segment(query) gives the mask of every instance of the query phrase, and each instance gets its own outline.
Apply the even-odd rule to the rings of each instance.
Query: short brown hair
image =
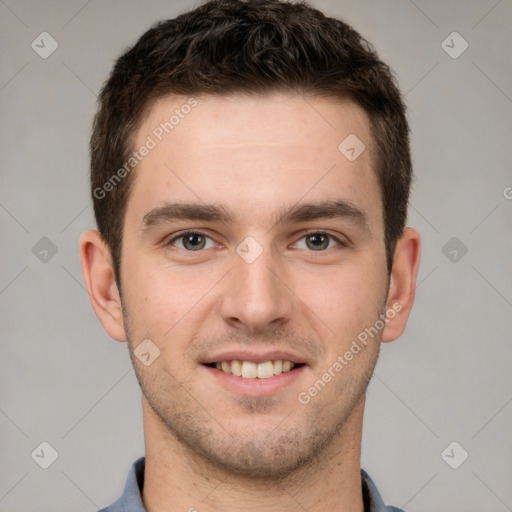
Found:
[[[357,32],[341,20],[329,18],[303,1],[293,2],[270,0],[211,0],[191,11],[169,20],[159,22],[141,36],[136,44],[118,59],[99,96],[99,108],[95,117],[90,144],[91,168],[91,190],[98,229],[111,250],[116,281],[120,287],[120,267],[123,225],[127,201],[134,175],[126,165],[133,151],[134,139],[144,113],[156,99],[169,94],[183,95],[245,93],[260,94],[276,91],[289,91],[352,101],[361,106],[370,118],[374,165],[381,188],[388,272],[391,270],[396,243],[405,226],[412,174],[409,144],[409,131],[403,100],[390,68],[380,60],[372,46]]]

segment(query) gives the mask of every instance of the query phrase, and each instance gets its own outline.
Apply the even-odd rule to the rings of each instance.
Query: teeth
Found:
[[[233,360],[231,363],[231,373],[234,375],[239,377],[242,376],[242,366],[241,362],[237,360]]]
[[[282,371],[285,372],[289,371],[292,367],[293,363],[292,363],[289,361],[283,361],[282,367]]]
[[[258,368],[256,364],[252,362],[243,361],[242,366],[242,377],[245,378],[256,378],[258,373]]]
[[[294,363],[288,360],[284,360],[267,361],[260,363],[256,363],[248,361],[231,360],[233,361],[227,361],[217,362],[215,366],[217,369],[229,374],[248,379],[255,379],[253,378],[265,379],[289,371],[295,367]]]
[[[259,363],[257,366],[257,377],[261,379],[272,377],[274,374],[274,369],[272,361],[266,361],[268,362]]]

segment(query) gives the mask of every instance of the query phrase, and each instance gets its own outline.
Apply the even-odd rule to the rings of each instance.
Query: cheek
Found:
[[[198,326],[206,316],[208,304],[207,295],[215,283],[211,272],[208,276],[195,272],[194,276],[187,272],[180,272],[164,267],[157,270],[142,272],[142,266],[127,266],[125,270],[129,278],[123,293],[127,324],[133,346],[136,347],[143,339],[147,338],[157,345],[162,355],[166,354],[165,363],[174,374],[180,370],[184,354],[186,354],[187,344]],[[144,270],[152,266],[145,265]],[[175,354],[181,354],[179,359]]]
[[[379,313],[384,301],[386,283],[374,262],[372,266],[347,265],[335,267],[321,275],[305,276],[297,284],[298,294],[312,312],[325,322],[334,334],[354,334],[355,330],[364,328],[370,322],[375,321],[375,316]]]
[[[123,284],[123,294],[131,305],[130,312],[139,322],[146,322],[148,326],[155,330],[160,336],[166,332],[160,330],[165,328],[169,329],[185,315],[207,290],[207,284],[200,275],[191,276],[188,272],[181,272],[164,264],[160,261],[153,261],[149,259],[141,263],[127,261],[124,270],[127,278]]]

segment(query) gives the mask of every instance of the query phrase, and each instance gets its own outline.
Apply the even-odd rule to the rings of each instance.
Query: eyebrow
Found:
[[[322,219],[335,219],[346,220],[357,225],[366,231],[369,231],[369,222],[367,214],[361,209],[349,201],[340,199],[331,201],[324,201],[317,203],[303,203],[284,208],[273,215],[274,224],[290,224]],[[154,226],[178,220],[203,221],[228,223],[234,223],[235,217],[224,205],[192,203],[167,203],[162,206],[153,209],[144,215],[142,222],[142,230],[148,230]]]

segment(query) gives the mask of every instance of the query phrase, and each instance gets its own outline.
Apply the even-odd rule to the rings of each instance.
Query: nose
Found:
[[[289,320],[293,305],[293,294],[287,286],[282,268],[272,254],[270,248],[265,248],[262,252],[254,261],[246,260],[237,254],[234,255],[234,266],[224,282],[224,288],[221,297],[220,313],[225,322],[234,327],[243,328],[251,332],[263,331],[283,325]]]

